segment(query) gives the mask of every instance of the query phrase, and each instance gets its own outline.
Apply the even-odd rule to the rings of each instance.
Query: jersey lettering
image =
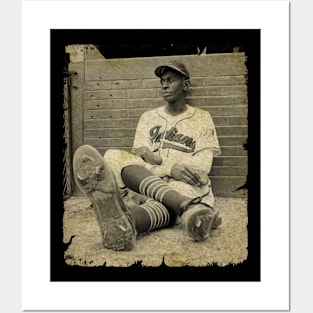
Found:
[[[149,134],[150,132],[150,138],[152,143],[156,143],[161,141],[162,139],[163,143],[163,148],[172,148],[181,151],[186,152],[190,152],[188,153],[194,152],[196,144],[196,142],[193,138],[180,133],[178,133],[178,129],[175,127],[173,127],[169,130],[165,132],[160,132],[161,126],[156,126],[152,128],[151,128]]]

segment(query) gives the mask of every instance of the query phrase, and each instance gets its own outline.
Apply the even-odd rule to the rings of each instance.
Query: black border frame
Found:
[[[147,30],[130,29],[114,30],[50,29],[50,66],[51,70],[50,95],[51,102],[50,111],[51,116],[50,143],[51,152],[50,159],[51,169],[50,210],[51,224],[50,253],[50,280],[62,282],[69,281],[156,281],[160,282],[175,281],[214,281],[218,282],[225,281],[248,282],[261,280],[261,259],[260,208],[261,204],[260,173],[260,136],[261,132],[260,125],[260,97],[261,61],[260,57],[261,39],[261,29],[238,29],[234,30],[208,29],[152,29]],[[205,43],[211,40],[215,42],[224,43],[232,42],[236,46],[241,46],[247,57],[248,81],[248,140],[246,148],[248,149],[248,173],[246,185],[248,192],[248,259],[240,264],[221,267],[216,265],[205,267],[186,267],[172,268],[163,264],[159,267],[142,267],[140,262],[127,268],[105,267],[86,267],[65,265],[64,252],[66,246],[63,242],[63,180],[63,105],[63,75],[65,51],[65,46],[72,44],[94,44],[110,42],[122,42],[126,43],[135,42],[171,42],[174,37],[176,42],[193,43]]]

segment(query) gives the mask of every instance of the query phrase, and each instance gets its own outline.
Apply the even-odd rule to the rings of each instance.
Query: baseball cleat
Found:
[[[220,217],[218,217],[218,212],[212,208],[203,203],[199,203],[195,204],[192,204],[185,210],[181,216],[181,223],[182,227],[188,234],[191,237],[196,241],[203,241],[207,239],[210,235],[212,229],[216,229],[222,222]]]
[[[114,175],[109,166],[99,152],[91,146],[87,145],[83,145],[77,149],[74,155],[73,162],[74,174],[75,180],[79,188],[84,195],[89,198],[95,211],[98,223],[100,227],[104,248],[111,249],[118,251],[125,250],[131,250],[135,244],[136,236],[136,231],[130,214],[124,204],[117,186]]]

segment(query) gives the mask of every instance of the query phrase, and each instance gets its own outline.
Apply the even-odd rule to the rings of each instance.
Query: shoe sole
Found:
[[[207,207],[201,206],[199,208],[199,204],[196,204],[195,207],[191,207],[186,211],[182,214],[181,220],[182,228],[187,231],[188,235],[196,241],[203,241],[207,239],[210,235],[212,230],[217,228],[222,222],[220,217],[218,217],[218,213],[216,210],[208,209]]]
[[[96,149],[88,145],[83,145],[77,149],[74,154],[73,163],[74,175],[76,184],[84,195],[89,198],[94,208],[102,236],[104,248],[111,249],[118,251],[125,250],[130,250],[134,247],[136,238],[136,232],[133,224],[130,220],[130,214],[124,204],[117,186],[114,175],[110,168],[101,155]]]

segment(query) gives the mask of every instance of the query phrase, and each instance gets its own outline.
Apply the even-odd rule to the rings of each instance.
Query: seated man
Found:
[[[190,84],[190,75],[184,64],[172,61],[155,69],[155,74],[160,78],[162,94],[166,104],[143,114],[139,120],[131,154],[125,151],[109,149],[102,157],[92,146],[84,145],[78,148],[74,155],[74,172],[75,180],[80,189],[91,201],[96,213],[102,236],[104,247],[115,250],[129,250],[134,246],[137,235],[154,230],[173,226],[179,218],[182,228],[196,241],[202,241],[208,238],[212,230],[221,224],[221,220],[218,216],[218,212],[214,208],[214,199],[209,178],[213,157],[220,154],[220,150],[214,124],[210,115],[207,111],[194,108],[186,104],[186,97],[188,93]],[[127,197],[137,200],[132,202],[126,201]]]

